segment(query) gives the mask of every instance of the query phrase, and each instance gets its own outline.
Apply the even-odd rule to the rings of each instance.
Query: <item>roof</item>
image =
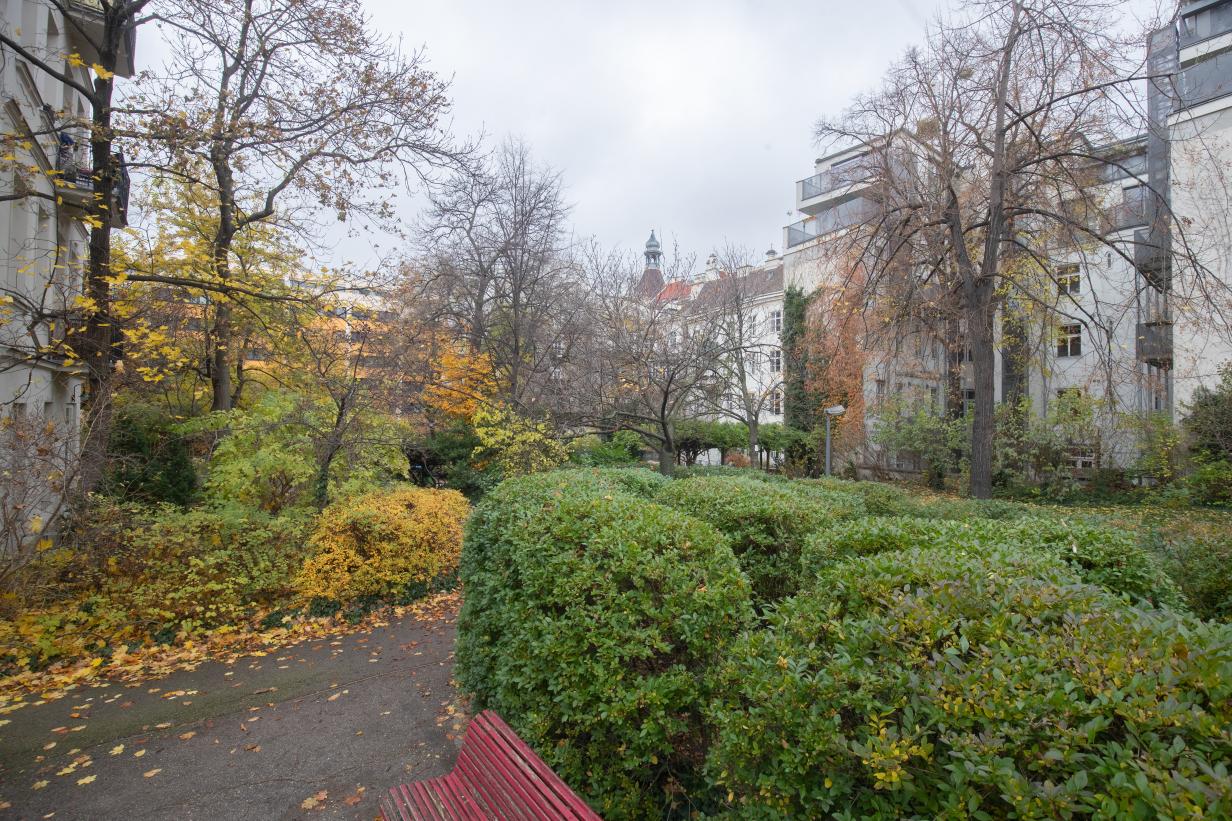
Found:
[[[692,284],[684,280],[678,280],[667,283],[658,294],[658,299],[662,302],[680,300],[688,298],[692,290]]]
[[[743,298],[753,298],[782,292],[784,283],[782,259],[776,259],[761,267],[755,268],[737,276],[723,275],[702,285],[695,296],[694,310],[707,310],[718,306],[725,292],[734,287],[740,287]]]

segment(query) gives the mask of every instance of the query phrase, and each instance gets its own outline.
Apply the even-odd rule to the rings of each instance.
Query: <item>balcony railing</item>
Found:
[[[1232,30],[1232,2],[1203,10],[1195,14],[1182,17],[1179,28],[1179,47],[1183,48],[1228,32]]]
[[[1167,320],[1137,323],[1137,359],[1144,362],[1163,365],[1171,362],[1173,354],[1173,342],[1172,323]]]
[[[870,221],[876,216],[878,209],[874,203],[864,198],[856,198],[827,210],[816,216],[787,226],[786,246],[791,247],[842,229]]]
[[[1191,107],[1232,93],[1232,51],[1205,58],[1177,74],[1177,83],[1180,99],[1184,106]]]
[[[845,186],[867,181],[871,178],[875,170],[874,164],[870,158],[864,157],[843,164],[799,181],[799,191],[801,201],[817,197]]]
[[[1115,231],[1148,224],[1153,220],[1150,206],[1151,200],[1148,190],[1144,187],[1136,187],[1126,190],[1122,202],[1109,209],[1105,214],[1108,230]]]

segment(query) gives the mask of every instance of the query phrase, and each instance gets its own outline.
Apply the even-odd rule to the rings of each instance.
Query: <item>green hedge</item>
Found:
[[[825,477],[816,479],[802,480],[798,483],[804,486],[813,486],[835,491],[855,494],[863,499],[868,515],[879,516],[904,516],[919,515],[921,505],[917,499],[901,487],[881,482],[869,481],[855,481]]]
[[[1057,556],[1076,568],[1082,580],[1113,591],[1171,606],[1183,605],[1183,595],[1152,555],[1139,546],[1133,534],[1117,529],[1047,518],[1026,518],[1009,521],[922,519],[902,517],[863,518],[812,535],[802,551],[803,576],[808,579],[838,559],[916,548],[955,548],[980,553],[998,545],[1020,550],[1035,550]]]
[[[768,603],[795,592],[798,582],[802,545],[809,534],[830,523],[837,517],[819,494],[813,498],[797,492],[788,486],[736,477],[716,477],[712,476],[672,482],[661,489],[655,498],[658,502],[683,511],[714,526],[728,538],[732,549],[751,582],[755,598],[762,603]]]
[[[713,785],[738,817],[938,818],[1227,817],[1232,813],[1232,626],[1199,623],[1169,611],[1138,610],[1079,579],[1057,556],[1000,546],[978,555],[958,549],[905,550],[836,563],[822,573],[811,592],[786,602],[769,615],[769,628],[750,632],[728,653],[708,715],[716,734],[707,769]]]
[[[476,706],[496,708],[542,757],[606,819],[652,817],[701,788],[694,780],[704,758],[706,738],[700,713],[709,696],[708,675],[727,645],[752,616],[748,584],[724,538],[710,526],[612,487],[612,474],[564,470],[505,481],[477,507],[468,525],[460,568],[466,597],[459,619],[457,674],[462,686],[476,696]]]

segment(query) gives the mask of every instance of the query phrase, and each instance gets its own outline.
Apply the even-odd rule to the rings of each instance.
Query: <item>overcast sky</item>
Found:
[[[875,82],[892,59],[921,37],[925,22],[940,6],[939,0],[868,0],[856,3],[825,0],[810,3],[724,2],[481,2],[477,0],[409,4],[392,0],[369,0],[374,19],[384,31],[401,31],[408,45],[425,44],[433,69],[453,78],[454,126],[459,133],[485,132],[495,140],[512,133],[526,139],[538,159],[561,171],[578,235],[595,235],[605,244],[640,249],[652,227],[700,257],[730,241],[759,253],[772,246],[781,251],[782,231],[794,203],[794,181],[811,174],[814,147],[811,126],[821,114],[838,112],[852,93]]]
[[[368,0],[368,8],[379,31],[400,35],[408,48],[424,47],[432,69],[452,81],[453,131],[462,137],[484,132],[491,144],[511,134],[526,139],[538,160],[561,171],[577,236],[596,235],[605,245],[640,250],[653,226],[665,242],[702,257],[729,242],[759,254],[771,246],[782,251],[782,227],[793,220],[794,182],[810,174],[817,151],[811,131],[818,116],[839,114],[854,93],[876,85],[889,63],[922,38],[926,23],[948,4],[943,0],[821,0],[793,4],[735,0],[648,2],[450,0],[433,2]],[[148,40],[138,49],[148,61],[161,60],[164,48]],[[366,249],[347,241],[340,250],[357,262],[366,262]],[[408,198],[406,212],[413,215],[417,201]]]

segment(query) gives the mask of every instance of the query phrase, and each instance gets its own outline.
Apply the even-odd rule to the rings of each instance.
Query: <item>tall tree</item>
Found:
[[[233,278],[231,251],[238,235],[252,226],[274,220],[304,229],[324,207],[343,221],[360,214],[382,221],[394,218],[389,192],[415,175],[423,179],[433,168],[457,164],[465,152],[454,147],[441,125],[448,106],[445,83],[427,69],[421,53],[403,54],[396,43],[373,32],[358,0],[327,1],[229,0],[207,4],[189,0],[168,0],[160,18],[175,32],[173,57],[163,86],[145,100],[144,110],[156,119],[152,131],[165,153],[158,161],[211,191],[218,220],[212,240],[213,278],[222,287]],[[212,407],[218,411],[232,406],[233,307],[226,298],[215,300],[212,321]],[[208,169],[201,179],[193,175],[197,168]]]
[[[998,315],[1010,301],[1037,299],[1036,282],[1050,278],[1059,260],[1100,248],[1132,262],[1132,246],[1107,233],[1095,216],[1106,212],[1105,193],[1095,186],[1094,168],[1111,160],[1096,147],[1116,142],[1130,120],[1142,121],[1134,85],[1141,71],[1142,37],[1125,36],[1120,4],[1103,0],[982,0],[967,4],[964,20],[934,24],[923,47],[912,51],[892,68],[880,90],[860,98],[840,119],[819,123],[819,139],[866,143],[878,214],[862,232],[860,261],[872,289],[892,280],[898,288],[906,276],[924,302],[946,307],[937,315],[957,322],[971,352],[975,401],[971,451],[971,494],[982,498],[991,494]]]
[[[535,163],[526,144],[509,139],[474,173],[455,174],[432,193],[431,206],[419,228],[426,285],[440,309],[439,318],[448,329],[466,342],[471,354],[484,357],[492,368],[499,397],[523,412],[550,412],[560,372],[585,328],[584,313],[577,304],[584,294],[567,236],[568,208],[563,199],[559,174]]]
[[[747,250],[727,248],[717,257],[718,277],[703,284],[689,308],[686,323],[713,324],[721,354],[710,365],[711,385],[700,393],[709,411],[744,425],[748,431],[747,442],[749,459],[758,460],[759,426],[762,418],[770,410],[774,396],[782,397],[783,381],[782,309],[778,306],[777,326],[768,298],[782,291],[782,267],[765,270],[751,264]]]
[[[637,433],[658,452],[660,472],[671,475],[678,453],[675,425],[679,419],[695,415],[700,405],[700,389],[712,376],[712,367],[728,349],[718,329],[717,312],[688,315],[690,290],[684,273],[692,269],[692,260],[676,255],[664,273],[670,281],[662,293],[649,295],[640,290],[641,270],[617,253],[603,254],[593,249],[586,262],[595,289],[592,306],[593,332],[585,359],[587,367],[576,372],[572,389],[590,411],[584,418],[589,426],[603,430],[628,429]]]

